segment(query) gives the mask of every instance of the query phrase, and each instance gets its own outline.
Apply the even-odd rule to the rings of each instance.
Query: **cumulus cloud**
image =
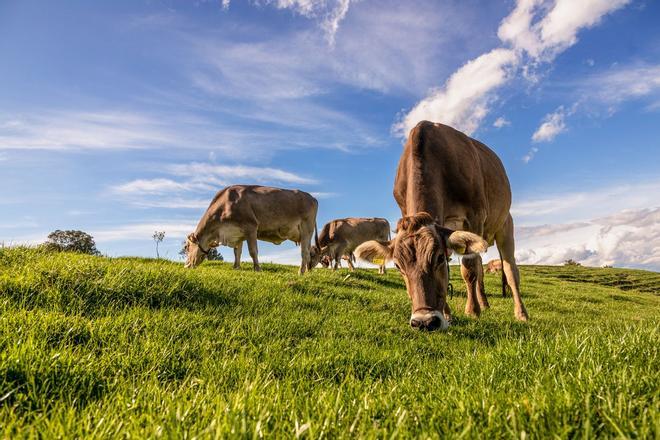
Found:
[[[512,75],[511,68],[517,64],[517,56],[514,50],[499,48],[485,54],[467,63],[454,73],[441,88],[437,89],[419,103],[398,123],[394,127],[395,131],[406,135],[421,120],[428,120],[441,122],[458,128],[468,133],[474,132],[488,112],[490,104],[495,97],[491,94],[495,89],[505,83]]]
[[[499,117],[494,121],[493,125],[494,127],[499,129],[504,127],[506,126],[510,126],[511,124],[511,122],[504,117]]]
[[[589,266],[599,266],[608,265],[648,269],[660,271],[660,207],[621,211],[608,216],[592,219],[584,222],[535,227],[521,227],[516,230],[519,239],[517,257],[522,264],[560,264],[569,258]]]
[[[603,17],[627,4],[630,0],[586,0],[577,2],[572,0],[518,0],[515,8],[502,22],[498,30],[498,35],[503,45],[470,61],[450,76],[442,87],[433,91],[416,105],[394,125],[394,130],[404,136],[422,119],[446,123],[470,134],[476,130],[490,110],[491,104],[498,98],[496,91],[513,77],[513,73],[521,70],[525,78],[538,78],[534,71],[537,66],[551,61],[560,53],[577,42],[577,33],[582,29],[596,25]]]

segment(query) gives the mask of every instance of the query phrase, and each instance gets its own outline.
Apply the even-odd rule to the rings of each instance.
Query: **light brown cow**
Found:
[[[411,326],[430,330],[447,326],[451,316],[446,300],[448,280],[447,257],[451,250],[465,255],[461,260],[461,272],[467,288],[466,314],[477,318],[481,310],[489,306],[483,288],[483,268],[479,252],[483,252],[495,241],[503,262],[503,270],[513,293],[516,317],[521,320],[529,319],[519,293],[519,274],[514,257],[513,221],[509,211],[511,203],[510,185],[503,166],[496,154],[483,144],[446,125],[422,121],[411,131],[399,163],[394,188],[394,196],[404,217],[398,222],[396,238],[388,242],[369,241],[357,248],[356,255],[369,261],[378,258],[392,259],[404,278],[412,304]]]
[[[491,273],[495,273],[501,271],[503,266],[502,265],[502,261],[498,259],[499,260],[492,260],[487,263],[487,267],[486,272]]]
[[[318,239],[318,246],[313,246],[311,250],[311,266],[315,266],[327,256],[334,262],[333,271],[340,267],[342,256],[347,256],[350,271],[354,270],[352,254],[356,247],[369,240],[377,240],[386,241],[390,239],[390,224],[385,218],[345,218],[330,221],[322,229]],[[380,265],[379,273],[385,274],[385,260]]]
[[[234,248],[234,268],[239,269],[243,241],[247,241],[249,253],[252,258],[255,271],[261,271],[258,259],[257,239],[279,244],[286,240],[290,240],[301,246],[302,261],[299,272],[303,273],[308,269],[310,258],[310,242],[316,231],[317,200],[308,193],[301,191],[249,185],[234,185],[219,191],[202,217],[195,231],[188,236],[186,245],[187,255],[186,267],[191,268],[201,263],[212,246],[224,245]]]
[[[502,261],[499,259],[495,260],[492,260],[487,263],[486,270],[487,273],[493,273],[502,272],[502,298],[507,296],[506,290],[508,286],[505,273],[502,271],[503,267]]]

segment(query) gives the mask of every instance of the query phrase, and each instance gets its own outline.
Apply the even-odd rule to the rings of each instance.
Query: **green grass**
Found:
[[[357,272],[318,270],[299,278],[294,267],[263,264],[264,272],[233,271],[228,264],[206,263],[194,271],[172,262],[130,258],[111,259],[17,248],[0,250],[0,435],[4,437],[119,437],[214,438],[237,437],[454,437],[481,438],[614,437],[658,438],[660,432],[660,284],[656,272],[560,267],[522,267],[522,291],[532,320],[526,324],[514,321],[512,299],[490,295],[491,307],[478,321],[463,316],[464,288],[455,269],[452,274],[457,295],[450,301],[456,320],[447,332],[425,333],[409,329],[410,304],[399,275],[392,271],[383,277],[370,270]],[[499,275],[486,275],[487,292],[500,292]]]

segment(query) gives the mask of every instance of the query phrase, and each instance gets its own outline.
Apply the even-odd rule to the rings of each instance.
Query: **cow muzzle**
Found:
[[[449,324],[442,313],[438,311],[433,311],[429,312],[419,312],[413,313],[410,319],[410,324],[412,328],[420,330],[432,331],[437,330],[444,330],[448,328]]]

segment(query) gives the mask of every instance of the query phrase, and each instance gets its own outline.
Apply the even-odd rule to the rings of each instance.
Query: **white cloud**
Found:
[[[177,192],[196,190],[208,190],[212,188],[210,185],[199,182],[177,182],[170,179],[159,178],[155,179],[138,179],[112,187],[112,192],[119,194],[163,194]]]
[[[188,234],[195,229],[196,223],[155,222],[153,223],[130,224],[112,228],[102,229],[90,229],[90,234],[94,237],[96,241],[101,243],[105,242],[123,240],[132,240],[149,238],[154,231],[164,231],[169,238],[173,236],[184,238]]]
[[[325,33],[328,43],[332,46],[335,41],[335,36],[339,28],[340,23],[345,17],[353,0],[263,0],[264,3],[273,5],[279,9],[289,9],[300,15],[309,18],[320,20],[320,25]],[[229,8],[231,0],[222,0],[222,7],[225,9]],[[252,2],[259,4],[259,1]]]
[[[314,184],[318,182],[314,179],[276,168],[235,165],[230,166],[201,163],[190,163],[188,164],[177,164],[168,166],[167,170],[174,175],[191,177],[197,180],[204,181],[214,180],[228,184],[239,179],[247,179],[257,182],[278,182],[294,184]]]
[[[318,183],[315,179],[305,177],[295,173],[271,167],[260,167],[240,165],[221,165],[202,163],[189,163],[165,166],[160,170],[183,180],[176,180],[169,178],[137,179],[109,187],[110,193],[135,206],[147,208],[194,209],[206,208],[215,193],[224,187],[232,184],[241,183],[297,185],[310,185]],[[316,195],[322,198],[332,197],[335,193],[326,193],[320,192]]]
[[[508,43],[515,49],[524,51],[533,59],[545,61],[550,61],[561,52],[577,42],[577,34],[581,29],[591,27],[599,23],[604,16],[628,4],[631,0],[584,0],[580,1],[568,0],[518,0],[516,7],[509,16],[504,19],[498,31],[498,35],[502,41]]]
[[[561,105],[555,112],[547,114],[544,118],[542,123],[533,134],[532,137],[533,142],[548,142],[553,140],[558,135],[566,131],[565,117],[570,113]]]
[[[546,222],[561,223],[581,221],[610,215],[615,212],[626,210],[636,210],[646,208],[650,206],[660,206],[660,181],[642,181],[635,183],[622,182],[614,185],[576,192],[568,192],[551,195],[543,194],[534,194],[520,200],[514,200],[511,212],[517,223],[521,224],[548,223]]]
[[[660,92],[660,64],[651,65],[647,64],[639,64],[628,66],[617,66],[607,71],[593,75],[583,80],[579,85],[584,94],[590,98],[608,104],[616,104],[628,100],[651,95]]]
[[[507,49],[499,48],[487,53],[465,64],[450,77],[442,88],[436,90],[420,102],[399,122],[394,127],[395,132],[406,135],[419,121],[424,120],[438,121],[457,128],[470,134],[476,130],[489,110],[489,105],[494,98],[492,92],[510,78],[512,73],[511,69],[517,64],[518,58],[514,51]]]
[[[21,116],[0,120],[0,149],[36,149],[55,150],[78,149],[126,149],[145,148],[160,145],[169,145],[173,143],[174,137],[153,120],[140,114],[117,112],[52,112],[33,116],[25,117]]]
[[[515,202],[511,210],[515,222],[516,258],[520,264],[561,264],[569,258],[590,266],[612,265],[660,271],[660,180],[630,184],[626,183],[577,192],[569,192],[553,195],[535,195],[524,200]],[[484,261],[499,257],[494,246],[489,249]]]
[[[525,78],[539,80],[534,71],[542,62],[550,62],[562,51],[576,43],[578,31],[595,25],[606,15],[627,4],[630,0],[585,0],[581,1],[567,0],[518,0],[515,8],[502,22],[497,33],[502,42],[509,46],[494,49],[468,62],[451,76],[442,88],[434,90],[431,94],[414,106],[412,110],[393,126],[395,131],[404,136],[422,119],[446,123],[471,135],[478,127],[490,109],[490,104],[497,99],[496,90],[513,78],[512,73],[524,63],[521,70]],[[529,60],[524,59],[523,54],[528,56]]]
[[[504,117],[499,117],[494,121],[493,125],[494,127],[499,129],[504,127],[506,126],[510,126],[511,124],[511,122]]]
[[[539,150],[537,147],[532,147],[525,156],[523,156],[522,160],[524,163],[528,163],[534,158],[536,154]]]
[[[612,265],[622,267],[644,268],[656,271],[660,270],[660,207],[621,211],[605,217],[591,219],[585,222],[553,225],[551,227],[517,228],[518,248],[517,257],[522,264],[560,264],[569,258],[589,266]]]

